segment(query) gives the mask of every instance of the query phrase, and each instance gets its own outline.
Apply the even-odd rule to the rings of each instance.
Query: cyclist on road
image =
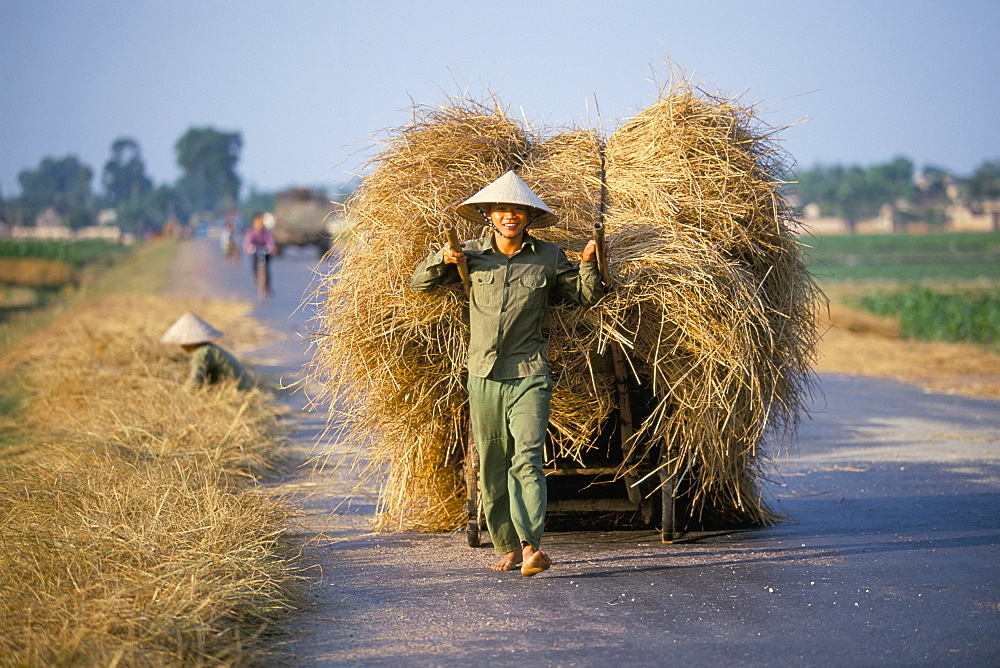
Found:
[[[270,295],[271,291],[270,261],[271,255],[276,254],[277,249],[273,234],[265,227],[263,214],[258,214],[253,217],[252,229],[244,238],[244,250],[250,256],[252,273],[255,282],[257,281],[258,263],[258,256],[262,256],[264,264],[265,288],[266,295]]]

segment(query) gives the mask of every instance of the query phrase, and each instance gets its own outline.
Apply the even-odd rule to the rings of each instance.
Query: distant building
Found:
[[[62,239],[73,239],[73,232],[66,224],[64,217],[53,207],[48,207],[35,217],[34,226],[13,226],[10,232],[12,237],[19,238]]]
[[[872,218],[857,220],[854,230],[855,234],[927,233],[937,229],[953,232],[963,231],[974,232],[1000,232],[1000,201],[987,201],[977,205],[975,209],[966,205],[955,203],[946,208],[947,221],[943,228],[934,228],[925,221],[917,220],[903,223],[899,222],[899,210],[895,205],[887,204],[882,206],[878,215]],[[817,204],[808,204],[802,208],[801,222],[805,233],[819,235],[826,234],[831,235],[850,234],[851,230],[846,219],[821,215]]]
[[[99,226],[112,225],[117,222],[118,216],[118,211],[112,208],[107,208],[100,211],[97,216],[97,223]]]
[[[1000,231],[1000,201],[985,201],[978,207],[979,211],[975,211],[968,206],[957,204],[950,206],[947,211],[948,219],[947,230],[952,231],[981,231],[985,232],[994,231]]]
[[[845,234],[849,232],[847,221],[841,218],[832,216],[822,216],[819,205],[815,203],[810,203],[803,207],[803,214],[801,220],[803,232],[807,234],[820,235],[828,234],[832,235]]]
[[[62,215],[53,207],[47,207],[35,217],[35,226],[39,228],[66,227],[65,221]]]
[[[122,244],[122,235],[121,230],[118,226],[108,225],[101,225],[99,226],[90,226],[82,228],[76,231],[75,238],[80,239],[101,239]]]

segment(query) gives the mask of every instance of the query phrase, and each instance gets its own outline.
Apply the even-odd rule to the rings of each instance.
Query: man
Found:
[[[543,327],[549,300],[563,299],[591,307],[604,295],[596,262],[596,244],[592,239],[582,253],[580,267],[572,265],[558,245],[533,238],[527,230],[553,225],[558,218],[514,172],[509,172],[462,203],[455,211],[475,223],[485,222],[494,229],[491,235],[465,243],[461,253],[447,245],[427,256],[415,270],[410,281],[413,290],[424,291],[459,280],[458,265],[465,264],[471,276],[468,387],[473,435],[480,455],[480,484],[488,527],[496,551],[503,556],[490,568],[505,571],[520,567],[521,575],[532,576],[552,566],[550,557],[540,549],[547,501],[546,481],[542,472],[543,450],[549,419],[552,384]]]
[[[252,386],[252,380],[241,364],[232,354],[211,342],[224,335],[190,311],[180,317],[165,333],[161,339],[161,343],[181,345],[182,349],[191,355],[188,376],[183,386],[184,390],[191,391],[207,384],[212,384],[235,379],[240,390],[249,390]]]

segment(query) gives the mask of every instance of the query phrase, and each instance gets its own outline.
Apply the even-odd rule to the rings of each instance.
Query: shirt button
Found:
[[[503,329],[501,328],[499,328],[498,331],[499,334],[502,334],[503,333]]]
[[[508,282],[506,282],[505,285],[505,287],[510,287],[510,283]]]

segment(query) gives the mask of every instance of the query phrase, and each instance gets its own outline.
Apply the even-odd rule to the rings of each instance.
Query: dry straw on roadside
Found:
[[[553,456],[580,460],[618,404],[606,355],[609,345],[622,349],[635,385],[651,397],[650,406],[640,414],[634,444],[642,452],[669,446],[668,467],[682,482],[692,516],[708,508],[734,522],[753,524],[775,519],[758,489],[766,441],[779,442],[795,428],[809,384],[815,338],[814,311],[818,293],[791,232],[792,216],[777,191],[788,161],[774,143],[773,130],[758,123],[752,108],[702,94],[685,82],[671,89],[605,139],[598,131],[573,129],[544,135],[509,118],[497,101],[453,100],[444,105],[415,108],[413,122],[392,133],[347,210],[356,242],[318,290],[320,305],[312,374],[323,383],[337,437],[353,443],[364,478],[379,481],[378,529],[446,530],[461,525],[464,513],[460,442],[465,398],[462,376],[468,331],[462,319],[463,296],[456,287],[419,295],[407,287],[412,269],[429,250],[441,246],[445,225],[456,226],[462,239],[484,232],[453,213],[456,204],[509,169],[515,168],[562,220],[556,227],[537,231],[537,236],[560,243],[575,261],[603,212],[616,287],[596,308],[556,307],[547,323],[555,391],[552,416]]]
[[[5,660],[17,665],[157,665],[244,664],[262,657],[258,635],[273,632],[292,608],[296,569],[283,539],[283,525],[290,512],[289,506],[244,484],[274,465],[279,455],[280,423],[264,391],[239,392],[234,386],[213,387],[191,395],[180,390],[188,360],[180,348],[158,344],[159,336],[191,303],[157,297],[118,297],[82,307],[28,338],[2,361],[2,376],[20,378],[27,396],[14,424],[3,425],[6,434],[18,434],[21,444],[4,442],[0,450],[0,645]],[[246,316],[240,305],[204,304],[198,309],[226,331],[229,344],[253,342],[257,333],[236,327]]]

